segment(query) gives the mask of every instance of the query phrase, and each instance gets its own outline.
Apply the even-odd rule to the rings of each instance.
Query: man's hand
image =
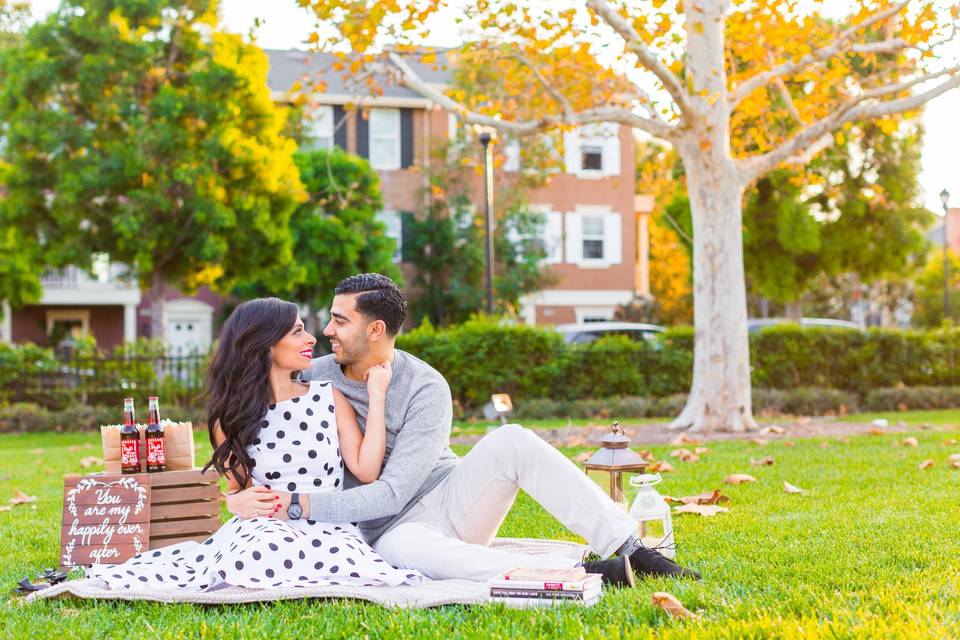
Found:
[[[276,493],[266,486],[253,486],[238,492],[227,494],[226,501],[228,510],[233,514],[242,519],[248,519],[256,517],[273,517],[278,511]]]
[[[287,510],[290,504],[291,493],[280,491],[273,491],[272,495],[276,497],[275,502],[277,510],[272,517],[285,520],[288,520]],[[309,516],[310,506],[308,497],[300,493],[299,500],[302,510],[301,520],[306,520]]]

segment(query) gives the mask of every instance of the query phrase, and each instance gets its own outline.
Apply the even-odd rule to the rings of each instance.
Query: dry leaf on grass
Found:
[[[901,444],[904,446],[908,446],[915,447],[919,445],[917,438],[910,436],[912,437],[906,437],[901,440]]]
[[[585,451],[576,455],[573,459],[575,462],[582,463],[587,461],[594,453],[589,451]]]
[[[699,456],[703,455],[709,452],[710,450],[709,448],[705,447],[698,447],[694,449],[694,453]]]
[[[757,437],[759,438],[754,438],[750,441],[759,446],[763,446],[767,445],[768,441],[765,439],[761,438]]]
[[[714,516],[718,513],[725,513],[729,511],[728,507],[723,507],[716,505],[694,504],[685,504],[681,506],[674,507],[673,513],[676,514],[691,513],[710,517]]]
[[[829,443],[824,441],[820,443],[820,448],[825,449],[830,447],[830,445]]]
[[[649,473],[662,472],[670,472],[674,471],[674,467],[670,463],[666,461],[654,461],[649,465],[648,470]]]
[[[785,434],[785,429],[779,426],[775,425],[771,425],[760,430],[760,434]]]
[[[0,512],[10,511],[12,510],[12,506],[8,505],[0,505]]]
[[[667,592],[656,592],[652,594],[652,602],[654,606],[662,609],[668,613],[671,617],[689,619],[696,619],[698,616],[684,607],[682,603],[674,596]]]
[[[641,450],[637,452],[639,456],[649,462],[655,462],[655,456],[648,450]]]
[[[68,452],[77,452],[82,450],[91,449],[94,447],[91,443],[85,443],[82,445],[76,445],[68,447]],[[456,427],[453,428],[456,429]]]
[[[885,433],[883,430],[876,428],[872,428],[868,429],[867,433],[871,435],[882,435]]]
[[[696,439],[692,438],[685,433],[682,433],[671,441],[671,444],[676,445],[688,444],[695,445],[701,444],[701,441]]]
[[[956,463],[960,463],[960,453],[956,453],[948,456],[948,460],[951,464]]]
[[[676,498],[669,496],[663,496],[664,500],[669,503],[688,504],[696,504],[711,505],[729,501],[729,497],[722,494],[718,488],[714,490],[705,492],[695,495]]]
[[[769,466],[775,464],[774,458],[770,456],[765,457],[760,459],[750,459],[750,464],[754,466]]]
[[[30,450],[30,453],[34,455],[41,455],[45,453],[45,449],[43,448],[35,448]]]
[[[80,464],[82,468],[89,468],[94,466],[98,466],[104,464],[104,462],[102,459],[95,456],[88,456],[80,459]]]
[[[806,490],[800,488],[786,481],[783,482],[784,491],[789,494],[802,494],[806,492]]]
[[[17,505],[31,503],[36,502],[37,499],[36,496],[31,496],[17,489],[14,497],[7,501],[12,505]]]
[[[944,445],[951,446],[955,445],[959,442],[955,439],[951,438],[947,439],[946,438],[943,442]]]
[[[934,461],[931,459],[927,459],[918,464],[918,468],[922,470],[922,469],[926,469],[931,467],[934,466]]]
[[[669,456],[678,458],[683,461],[690,462],[692,463],[697,461],[699,458],[695,453],[685,448],[676,449],[671,452]]]
[[[796,446],[796,443],[793,441],[788,441],[790,440],[782,442],[784,443],[782,444],[787,447],[792,447]]]
[[[724,482],[728,484],[741,484],[745,483],[756,482],[757,480],[756,478],[748,474],[731,474],[724,478]]]

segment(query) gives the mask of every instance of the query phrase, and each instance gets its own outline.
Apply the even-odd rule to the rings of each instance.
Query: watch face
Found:
[[[298,504],[291,504],[287,510],[288,516],[292,519],[297,519],[301,517],[302,513],[302,507]]]

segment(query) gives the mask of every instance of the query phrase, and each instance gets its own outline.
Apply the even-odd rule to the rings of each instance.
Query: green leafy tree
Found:
[[[270,291],[258,282],[244,284],[236,290],[240,297],[269,294],[283,295],[316,310],[325,308],[331,302],[335,285],[343,278],[356,273],[377,272],[402,282],[402,275],[392,259],[397,245],[387,236],[384,224],[375,218],[382,205],[379,177],[366,160],[335,147],[331,149],[296,153],[295,161],[310,198],[293,213],[289,225],[294,241],[294,259],[303,269],[302,278]]]
[[[299,278],[293,262],[289,216],[305,195],[293,158],[295,143],[281,135],[285,115],[273,104],[266,84],[267,60],[261,50],[236,35],[218,32],[215,0],[65,0],[58,11],[29,30],[23,44],[3,54],[4,85],[0,91],[0,117],[8,126],[7,196],[3,216],[25,236],[39,239],[38,255],[50,266],[70,264],[89,268],[92,254],[102,252],[130,265],[152,304],[152,336],[163,336],[163,299],[169,285],[189,292],[204,283],[223,293],[231,290],[240,278],[260,278],[269,286]]]
[[[913,318],[913,325],[921,327],[936,327],[942,325],[945,319],[943,299],[944,283],[944,273],[943,256],[941,251],[931,251],[925,267],[915,279],[915,308]],[[960,323],[960,256],[949,251],[949,282],[950,322],[955,324]]]

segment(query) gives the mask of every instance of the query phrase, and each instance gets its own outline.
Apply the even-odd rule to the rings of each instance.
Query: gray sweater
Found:
[[[392,368],[392,377],[386,395],[386,452],[380,477],[372,483],[362,484],[345,468],[344,491],[330,491],[310,494],[310,519],[332,522],[356,522],[367,541],[372,544],[419,499],[443,480],[460,460],[449,448],[452,414],[452,402],[449,387],[442,375],[423,361],[403,351],[396,350]],[[360,428],[364,430],[368,411],[368,397],[365,383],[347,379],[331,354],[313,360],[309,375],[310,380],[331,380],[336,389],[345,395],[356,412]]]

